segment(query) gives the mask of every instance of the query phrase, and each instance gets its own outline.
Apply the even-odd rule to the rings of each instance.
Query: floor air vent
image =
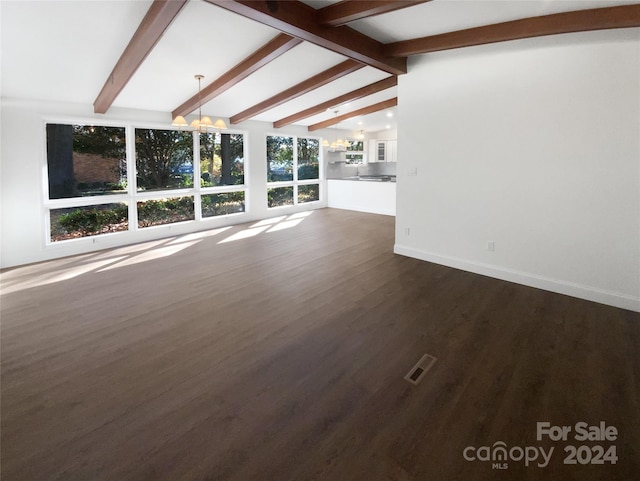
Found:
[[[413,384],[416,385],[421,381],[424,376],[431,368],[438,359],[428,354],[425,354],[408,373],[404,378],[404,379]]]

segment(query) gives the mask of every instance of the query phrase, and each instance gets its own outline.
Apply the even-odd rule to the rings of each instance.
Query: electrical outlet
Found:
[[[405,229],[405,235],[408,236],[410,235],[410,229],[411,228],[407,227]]]
[[[494,252],[495,250],[495,242],[493,241],[488,241],[487,244],[487,250],[491,252]]]
[[[417,176],[418,174],[417,167],[410,169],[407,170],[407,176]]]

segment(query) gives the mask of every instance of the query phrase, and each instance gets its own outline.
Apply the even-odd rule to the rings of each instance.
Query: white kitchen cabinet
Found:
[[[389,162],[396,162],[397,160],[397,140],[388,140],[387,143],[387,154],[386,161]]]
[[[387,142],[385,141],[377,140],[376,143],[376,161],[379,162],[385,162],[387,158]]]
[[[369,140],[368,158],[368,162],[396,162],[397,144],[397,140],[375,140]]]
[[[371,163],[380,162],[380,160],[378,160],[378,141],[374,139],[373,140],[369,140],[368,147],[368,162]]]

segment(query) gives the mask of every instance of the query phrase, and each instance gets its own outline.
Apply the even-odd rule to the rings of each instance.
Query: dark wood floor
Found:
[[[640,315],[399,256],[393,255],[394,218],[324,208],[306,217],[284,219],[275,224],[247,225],[69,258],[5,271],[2,283],[2,480],[118,481],[237,480],[413,481],[420,480],[640,480]],[[491,446],[499,440],[512,447],[555,447],[547,468],[510,459],[507,470],[492,469],[492,462],[464,460],[465,447]],[[560,425],[606,422],[619,430],[615,442],[535,441],[538,420]],[[617,446],[617,465],[564,465],[565,445]],[[402,378],[425,352],[439,359],[416,387]]]

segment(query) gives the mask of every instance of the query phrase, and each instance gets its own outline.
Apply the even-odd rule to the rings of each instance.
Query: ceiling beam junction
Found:
[[[407,70],[406,58],[389,57],[382,53],[385,45],[347,26],[330,27],[319,24],[317,10],[297,0],[279,0],[263,1],[241,0],[205,0],[210,3],[276,29],[284,33],[340,54],[369,66],[379,69],[394,75],[404,74]]]

